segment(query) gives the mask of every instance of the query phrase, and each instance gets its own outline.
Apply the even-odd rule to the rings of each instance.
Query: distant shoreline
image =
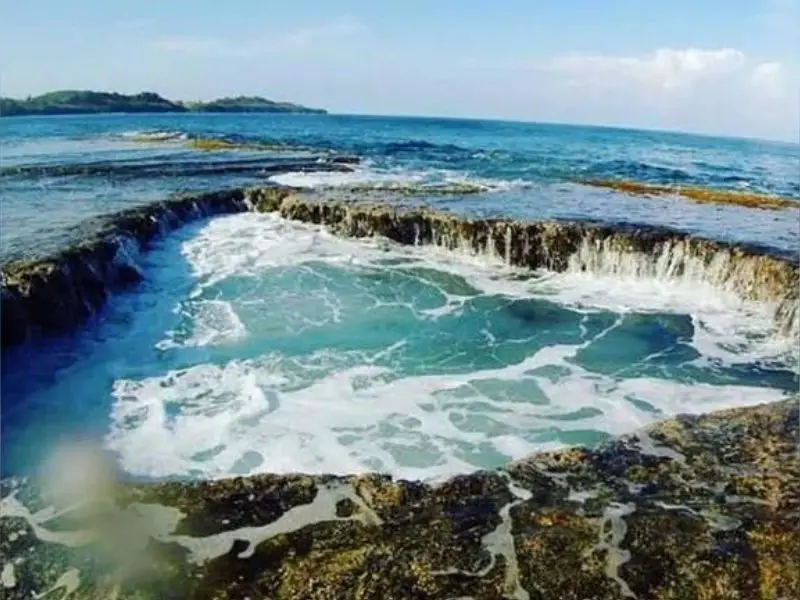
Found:
[[[220,114],[305,114],[334,115],[340,117],[356,117],[364,119],[411,119],[503,123],[544,127],[566,127],[580,129],[612,130],[623,133],[664,134],[670,135],[709,138],[724,141],[741,141],[750,143],[775,144],[790,148],[794,152],[800,145],[800,140],[787,137],[760,137],[711,131],[695,130],[685,130],[651,127],[633,126],[622,123],[606,123],[572,122],[496,116],[478,116],[406,113],[356,112],[331,112],[325,109],[311,108],[290,103],[272,103],[279,106],[296,107],[292,109],[255,109],[251,106],[235,106],[221,110],[217,110],[210,108],[217,100],[199,103],[162,101],[178,106],[172,109],[132,110],[109,110],[42,112],[7,113],[5,109],[8,102],[23,103],[28,101],[0,96],[0,117],[25,116],[46,116],[137,115],[182,114],[187,115]],[[189,108],[194,105],[204,105],[206,108]],[[268,103],[272,101],[261,99]]]
[[[130,95],[106,92],[67,90],[61,90],[23,99],[0,98],[0,117],[111,114],[175,114],[198,113],[273,113],[296,114],[327,114],[327,110],[308,107],[288,102],[278,102],[255,96],[225,97],[209,101],[195,102],[172,101],[152,92],[146,92]]]

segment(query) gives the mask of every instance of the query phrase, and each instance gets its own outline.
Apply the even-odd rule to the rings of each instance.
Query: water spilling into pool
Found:
[[[776,400],[796,387],[792,341],[774,334],[769,307],[696,282],[670,282],[645,274],[574,270],[561,274],[515,270],[496,257],[395,244],[384,239],[354,240],[335,237],[321,227],[284,220],[276,215],[248,213],[192,224],[164,239],[140,261],[148,279],[138,290],[115,297],[101,317],[77,336],[14,351],[5,359],[3,383],[3,468],[6,473],[30,471],[57,445],[89,435],[116,454],[121,468],[131,476],[212,478],[266,472],[350,473],[376,470],[407,478],[437,479],[456,473],[496,467],[535,451],[571,444],[591,444],[668,415]]]

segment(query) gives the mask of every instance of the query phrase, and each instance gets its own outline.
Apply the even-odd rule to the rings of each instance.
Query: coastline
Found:
[[[171,114],[194,113],[250,113],[326,114],[325,109],[313,108],[287,102],[276,102],[257,96],[243,96],[218,98],[208,101],[173,101],[152,92],[142,92],[135,94],[124,94],[86,90],[58,90],[23,99],[0,97],[0,117],[25,116],[107,114]]]
[[[30,477],[0,480],[0,582],[8,599],[61,591],[74,598],[399,598],[705,598],[743,597],[764,600],[800,594],[800,581],[792,565],[800,561],[800,509],[793,491],[800,487],[800,397],[792,396],[773,403],[668,419],[592,448],[577,447],[535,454],[496,470],[459,475],[438,483],[399,480],[377,473],[344,476],[267,474],[208,481],[138,482],[108,478],[90,468],[92,461],[68,463],[62,488]],[[696,266],[705,265],[708,280],[745,298],[777,303],[776,319],[788,335],[796,335],[800,270],[794,257],[764,247],[725,243],[658,226],[567,221],[526,222],[508,219],[469,219],[424,208],[404,208],[354,201],[354,195],[306,191],[276,185],[180,196],[100,218],[100,227],[81,242],[42,260],[12,262],[2,266],[3,351],[38,336],[69,334],[101,309],[109,295],[136,285],[145,277],[136,260],[156,239],[196,219],[249,211],[277,213],[287,219],[324,225],[335,234],[350,237],[384,236],[400,244],[434,244],[444,249],[494,255],[512,265],[555,270],[604,268],[603,256],[629,256],[641,270],[671,252]]]

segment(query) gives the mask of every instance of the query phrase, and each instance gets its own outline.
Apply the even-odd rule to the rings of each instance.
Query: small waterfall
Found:
[[[525,222],[509,220],[471,220],[423,209],[400,212],[391,207],[324,202],[301,197],[290,187],[259,187],[246,190],[236,189],[173,199],[120,213],[108,219],[103,229],[77,246],[42,260],[10,263],[0,268],[0,281],[3,349],[22,342],[33,334],[52,334],[72,330],[102,306],[111,290],[140,281],[143,275],[136,261],[140,251],[145,251],[151,241],[190,220],[209,215],[250,211],[278,212],[283,218],[324,225],[337,234],[355,237],[382,236],[404,245],[435,245],[447,250],[488,256],[515,267],[560,272],[586,272],[613,277],[648,278],[690,285],[704,284],[774,306],[775,326],[784,334],[797,336],[800,329],[800,280],[796,263],[761,250],[708,240],[657,227],[613,227],[574,222]]]
[[[781,334],[798,336],[800,281],[797,264],[759,249],[692,237],[684,233],[657,227],[617,227],[574,222],[524,222],[505,220],[469,220],[425,209],[400,212],[390,207],[329,203],[293,196],[292,191],[273,190],[249,193],[260,200],[252,204],[260,211],[278,211],[284,218],[325,224],[336,233],[357,237],[380,235],[402,244],[415,245],[431,244],[443,249],[482,255],[501,260],[511,266],[558,272],[580,272],[612,277],[650,279],[696,287],[701,284],[735,294],[743,299],[761,302],[774,306],[775,325]]]
[[[647,254],[625,249],[613,238],[600,239],[584,239],[575,253],[569,256],[567,271],[578,272],[588,272],[600,275],[634,278],[651,278],[664,281],[682,281],[687,283],[704,282],[718,284],[725,267],[729,264],[729,253],[724,251],[717,254],[709,264],[700,256],[692,256],[683,242],[669,240],[656,247],[653,252]]]
[[[138,241],[133,236],[122,234],[113,239],[116,246],[116,251],[112,260],[112,272],[106,275],[104,281],[107,287],[112,287],[115,283],[123,285],[136,283],[144,279],[144,274],[138,260],[141,253],[141,249]]]
[[[505,239],[504,237],[505,246],[504,259],[506,264],[511,264],[511,255],[513,240],[513,235],[511,226],[507,226],[505,232]]]
[[[695,288],[712,287],[741,297],[774,305],[776,328],[784,335],[799,336],[800,308],[797,267],[774,257],[764,255],[748,254],[739,248],[691,238],[667,240],[657,245],[647,254],[630,248],[630,243],[622,244],[618,238],[611,237],[603,239],[584,238],[576,252],[569,257],[567,272],[586,272],[604,276],[637,279],[651,279]]]
[[[703,284],[726,290],[752,300],[775,300],[793,291],[797,292],[798,275],[797,266],[782,259],[767,255],[747,253],[738,247],[689,237],[677,237],[656,244],[645,253],[635,247],[635,238],[620,240],[617,236],[603,239],[586,238],[582,240],[576,252],[569,257],[566,270],[576,272],[589,272],[608,276],[646,278],[692,285]]]

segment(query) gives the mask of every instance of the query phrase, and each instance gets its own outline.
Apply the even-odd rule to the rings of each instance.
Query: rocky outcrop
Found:
[[[438,484],[394,480],[378,473],[354,476],[261,475],[210,482],[136,483],[111,479],[106,468],[90,469],[92,461],[77,461],[66,467],[67,493],[51,480],[13,479],[0,484],[0,589],[4,598],[269,599],[360,598],[589,599],[771,599],[800,597],[800,453],[800,397],[768,405],[674,419],[592,449],[578,448],[535,455],[499,470],[465,474]],[[111,292],[143,277],[135,259],[156,237],[196,217],[247,210],[276,211],[287,218],[322,224],[345,236],[384,236],[402,244],[434,244],[454,250],[491,254],[520,267],[702,281],[775,306],[775,320],[790,333],[797,330],[798,265],[763,248],[726,245],[659,228],[571,223],[528,223],[506,220],[469,220],[427,210],[403,210],[303,196],[286,188],[258,188],[179,198],[109,217],[81,244],[48,259],[6,265],[2,271],[2,346],[9,347],[37,334],[51,334],[74,329],[100,307]]]
[[[346,201],[350,198],[360,201],[369,201],[373,196],[384,199],[388,196],[395,197],[424,197],[428,198],[440,196],[463,196],[488,193],[497,191],[497,187],[487,183],[462,182],[418,184],[376,181],[367,183],[360,183],[348,185],[315,186],[315,190],[320,190],[331,193],[335,193],[338,201]]]
[[[199,216],[250,210],[278,212],[285,218],[325,225],[338,234],[356,237],[380,235],[402,244],[434,244],[447,249],[497,256],[509,264],[534,270],[593,272],[610,276],[645,277],[715,286],[755,301],[768,303],[773,309],[778,334],[796,336],[800,327],[800,277],[796,260],[762,247],[732,245],[654,226],[607,225],[579,222],[528,222],[500,219],[468,219],[426,209],[397,209],[390,206],[340,202],[282,187],[262,187],[245,190],[239,189],[177,199],[127,211],[107,219],[104,228],[81,244],[52,257],[38,261],[10,263],[2,268],[2,348],[16,345],[32,335],[70,331],[99,309],[111,291],[141,278],[134,256],[154,237]]]
[[[352,476],[263,475],[202,483],[116,484],[85,486],[86,476],[67,507],[51,506],[59,497],[31,480],[5,480],[0,503],[0,583],[8,600],[46,593],[68,598],[293,599],[532,599],[726,599],[769,600],[800,597],[800,456],[797,451],[800,413],[797,398],[768,405],[673,419],[595,449],[575,448],[532,456],[501,470],[459,476],[437,485],[402,481],[375,474]]]
[[[4,265],[0,274],[0,322],[3,348],[17,345],[32,336],[57,334],[74,330],[99,309],[112,291],[140,281],[143,275],[136,261],[136,254],[146,249],[153,239],[191,220],[206,216],[247,210],[243,190],[231,190],[169,200],[122,212],[101,221],[95,232],[82,242],[51,257],[32,261],[18,261]]]
[[[181,159],[160,161],[156,164],[140,163],[124,163],[108,161],[97,161],[82,163],[7,166],[0,168],[0,177],[53,177],[74,176],[112,178],[121,179],[206,176],[240,174],[268,176],[278,174],[298,172],[353,172],[352,163],[343,162],[335,157],[304,158],[244,158],[220,160],[215,162]]]

